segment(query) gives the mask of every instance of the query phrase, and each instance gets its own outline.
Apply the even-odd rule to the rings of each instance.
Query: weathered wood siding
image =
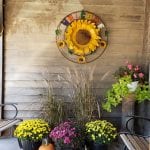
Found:
[[[149,24],[148,22],[148,48],[147,49],[148,61],[147,61],[150,65],[150,0],[148,0],[148,4],[147,2],[148,8],[148,13],[147,11],[148,15],[149,18],[148,19]]]
[[[3,95],[2,88],[3,90],[3,0],[0,0],[0,103],[4,102],[3,101],[2,99]],[[2,116],[2,109],[0,106],[0,120]]]
[[[59,80],[60,76],[66,76],[67,72],[67,68],[75,68],[79,70],[88,70],[95,67],[94,77],[95,83],[95,90],[98,96],[103,96],[105,92],[111,85],[113,81],[113,73],[119,66],[124,64],[126,60],[139,63],[143,62],[142,58],[143,48],[143,41],[145,22],[145,0],[6,0],[5,3],[5,67],[5,102],[18,102],[19,115],[17,116],[26,118],[31,117],[37,117],[41,104],[44,99],[43,95],[45,92],[43,81],[43,73],[48,70],[54,88],[57,95],[62,96],[66,99],[69,97],[69,88],[64,80]],[[69,13],[84,9],[95,13],[100,16],[108,28],[109,34],[109,44],[105,53],[97,60],[91,63],[83,65],[75,64],[65,59],[60,53],[55,44],[55,29],[61,19]],[[120,111],[119,107],[111,113],[104,113],[104,117],[120,117]],[[11,115],[11,109],[6,107],[5,116],[7,117]],[[149,55],[150,51],[146,53]],[[150,41],[149,46],[150,48]]]

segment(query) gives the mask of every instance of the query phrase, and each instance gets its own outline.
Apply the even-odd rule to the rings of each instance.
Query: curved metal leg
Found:
[[[128,150],[128,149],[125,145],[123,149],[124,150]]]

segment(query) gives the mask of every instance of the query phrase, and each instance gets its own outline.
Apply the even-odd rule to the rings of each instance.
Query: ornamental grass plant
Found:
[[[26,120],[20,123],[17,127],[14,132],[14,136],[21,140],[25,140],[34,141],[34,142],[42,140],[43,138],[47,136],[50,130],[48,123],[41,119],[29,119],[31,120]]]
[[[96,121],[87,122],[85,126],[86,127],[86,131],[87,137],[90,142],[93,142],[99,144],[106,144],[110,143],[115,139],[117,135],[117,131],[113,124],[105,120],[94,120]]]
[[[69,68],[67,71],[68,73],[67,80],[72,90],[69,96],[73,104],[74,116],[75,120],[76,120],[79,122],[84,124],[86,122],[96,117],[100,117],[100,109],[98,104],[96,95],[94,89],[94,68],[87,68],[83,71],[85,72],[78,70],[75,69],[71,71]]]
[[[51,81],[48,77],[44,79],[44,83],[45,91],[46,91],[44,96],[42,96],[46,99],[42,102],[41,114],[40,117],[48,122],[51,127],[52,127],[61,122],[64,120],[65,116],[64,103],[62,99],[57,97],[54,93],[54,89],[52,85]]]

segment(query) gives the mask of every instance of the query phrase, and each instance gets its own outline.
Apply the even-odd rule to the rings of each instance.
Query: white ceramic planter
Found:
[[[129,84],[127,84],[127,86],[130,92],[134,92],[136,89],[138,85],[138,81],[134,81]]]

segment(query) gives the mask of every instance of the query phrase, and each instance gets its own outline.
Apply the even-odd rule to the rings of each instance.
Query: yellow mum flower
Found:
[[[86,123],[86,126],[85,124],[87,134],[90,139],[90,140],[95,141],[99,143],[106,144],[104,143],[109,143],[115,139],[117,135],[117,132],[115,127],[109,122],[105,120],[95,120],[97,121],[93,121]]]
[[[50,130],[48,123],[41,119],[29,119],[31,120],[26,120],[20,123],[14,132],[14,136],[19,138],[21,139],[32,140],[30,141],[34,140],[35,141],[40,140],[48,134]],[[45,130],[41,130],[42,127]]]

